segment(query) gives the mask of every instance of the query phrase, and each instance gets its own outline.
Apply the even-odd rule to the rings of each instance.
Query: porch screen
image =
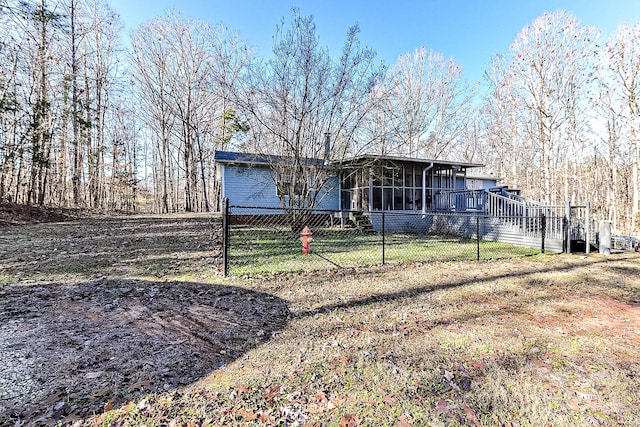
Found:
[[[373,210],[422,210],[422,166],[407,165],[389,166],[385,166],[373,168],[372,181],[372,206]],[[430,176],[427,176],[427,187],[430,187]]]

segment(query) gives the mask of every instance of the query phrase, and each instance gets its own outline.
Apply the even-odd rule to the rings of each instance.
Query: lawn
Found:
[[[231,274],[240,276],[257,274],[353,268],[387,264],[476,260],[479,254],[480,259],[492,259],[509,258],[534,255],[539,253],[538,249],[519,247],[505,243],[447,236],[394,233],[387,233],[384,238],[381,234],[370,232],[363,233],[353,229],[327,228],[314,228],[311,254],[302,254],[299,235],[284,227],[232,226],[230,231],[229,269]]]
[[[177,394],[149,396],[110,414],[118,422],[150,425],[177,419],[193,425],[425,426],[469,425],[474,426],[640,426],[640,366],[637,356],[640,343],[640,291],[638,255],[626,255],[613,258],[554,255],[501,261],[436,263],[371,270],[353,274],[338,272],[266,276],[243,283],[253,290],[270,293],[289,302],[290,320],[284,329],[273,333],[270,340]]]
[[[247,278],[223,278],[215,272],[208,248],[212,224],[205,216],[141,217],[13,227],[0,234],[0,382],[0,425],[27,424],[93,426],[269,426],[640,426],[640,279],[640,255],[537,255],[507,259],[393,264],[355,269],[262,274]]]

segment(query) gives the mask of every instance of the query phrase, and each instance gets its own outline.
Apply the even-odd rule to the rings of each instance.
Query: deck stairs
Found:
[[[361,211],[353,211],[349,213],[349,217],[350,221],[354,224],[357,229],[362,232],[368,232],[373,231],[373,226],[370,217],[366,215]]]
[[[578,206],[570,207],[570,214],[567,216],[567,206],[553,206],[531,200],[515,194],[494,194],[488,193],[486,213],[502,223],[518,230],[522,236],[523,240],[540,240],[542,233],[541,221],[537,219],[544,215],[546,223],[545,232],[546,245],[549,249],[559,251],[585,252],[588,244],[590,251],[597,251],[597,227],[596,222],[586,211],[586,206]],[[569,235],[569,248],[565,246],[567,227]]]
[[[567,222],[567,215],[566,206],[552,206],[523,197],[517,193],[504,189],[500,191],[474,190],[461,190],[438,193],[437,206],[439,211],[452,211],[483,215],[488,218],[490,232],[486,233],[489,239],[518,245],[535,247],[540,245],[543,230],[540,218],[545,216],[545,249],[560,252],[566,250],[565,238],[566,226],[569,227],[571,249],[586,248],[585,240],[589,240],[590,249],[596,247],[596,230],[595,221],[586,215],[584,207],[572,207],[570,217]]]

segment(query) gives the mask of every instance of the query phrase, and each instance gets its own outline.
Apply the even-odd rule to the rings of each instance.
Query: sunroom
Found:
[[[381,156],[363,155],[343,163],[341,181],[341,210],[370,212],[383,211],[399,211],[422,212],[444,210],[468,209],[475,207],[473,202],[465,201],[460,207],[456,202],[457,195],[464,191],[466,200],[471,193],[464,190],[482,190],[486,185],[478,182],[477,178],[468,178],[470,169],[483,167],[481,164]]]

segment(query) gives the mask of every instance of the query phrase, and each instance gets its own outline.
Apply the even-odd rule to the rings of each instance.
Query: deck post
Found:
[[[373,210],[373,181],[374,173],[373,168],[370,167],[369,170],[368,190],[369,204],[369,212],[370,214]]]
[[[607,221],[601,220],[599,226],[599,253],[607,255],[611,255],[611,223]]]
[[[422,172],[422,196],[421,194],[422,202],[422,214],[424,215],[426,212],[427,205],[426,196],[426,175],[427,169],[423,167]]]

